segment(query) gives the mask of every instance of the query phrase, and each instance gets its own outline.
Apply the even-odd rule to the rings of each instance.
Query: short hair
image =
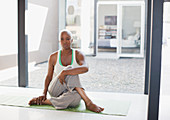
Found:
[[[71,31],[67,30],[68,29],[64,29],[60,31],[59,36],[59,42],[61,39],[61,34],[65,32],[66,32],[70,37],[72,41],[73,37]]]

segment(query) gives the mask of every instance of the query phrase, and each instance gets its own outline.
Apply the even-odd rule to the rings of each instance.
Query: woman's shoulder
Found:
[[[80,58],[81,60],[83,58],[84,60],[85,56],[83,52],[79,50],[75,50],[76,58],[77,63],[78,62]]]
[[[54,65],[56,63],[58,54],[58,51],[56,51],[52,53],[49,55],[49,61],[51,61]]]
[[[84,55],[82,51],[75,49],[75,54],[78,55]]]
[[[57,54],[58,56],[58,51],[54,51],[56,52],[51,53],[49,57],[56,57]]]

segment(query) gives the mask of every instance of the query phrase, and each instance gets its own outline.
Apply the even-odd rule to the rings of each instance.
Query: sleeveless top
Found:
[[[72,58],[71,65],[65,66],[62,65],[61,60],[61,50],[58,50],[57,61],[54,67],[53,78],[55,77],[61,72],[65,69],[67,69],[69,67],[74,68],[80,66],[77,62],[76,59],[76,50],[74,49],[72,49]]]

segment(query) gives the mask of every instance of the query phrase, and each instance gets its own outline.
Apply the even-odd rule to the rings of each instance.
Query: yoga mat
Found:
[[[111,100],[105,99],[93,99],[93,102],[98,105],[104,107],[104,111],[101,113],[96,113],[97,114],[114,115],[121,116],[125,116],[129,113],[128,112],[130,106],[130,102],[128,101]],[[28,104],[29,100],[33,98],[33,96],[28,96],[20,95],[22,96],[8,95],[0,95],[0,105],[13,106],[23,107],[32,108],[43,109],[56,110],[53,106],[47,105],[33,105],[29,106]],[[95,113],[85,109],[85,105],[83,100],[81,100],[80,105],[75,108],[69,108],[61,110],[63,111],[69,111],[76,112],[91,113]]]

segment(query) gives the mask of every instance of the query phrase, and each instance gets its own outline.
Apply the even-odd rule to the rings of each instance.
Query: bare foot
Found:
[[[28,104],[31,105],[37,105],[36,99],[37,99],[35,96],[34,98],[30,100]]]
[[[102,112],[104,109],[105,108],[102,108],[96,105],[91,101],[87,104],[86,103],[86,108],[91,111],[98,113]]]

